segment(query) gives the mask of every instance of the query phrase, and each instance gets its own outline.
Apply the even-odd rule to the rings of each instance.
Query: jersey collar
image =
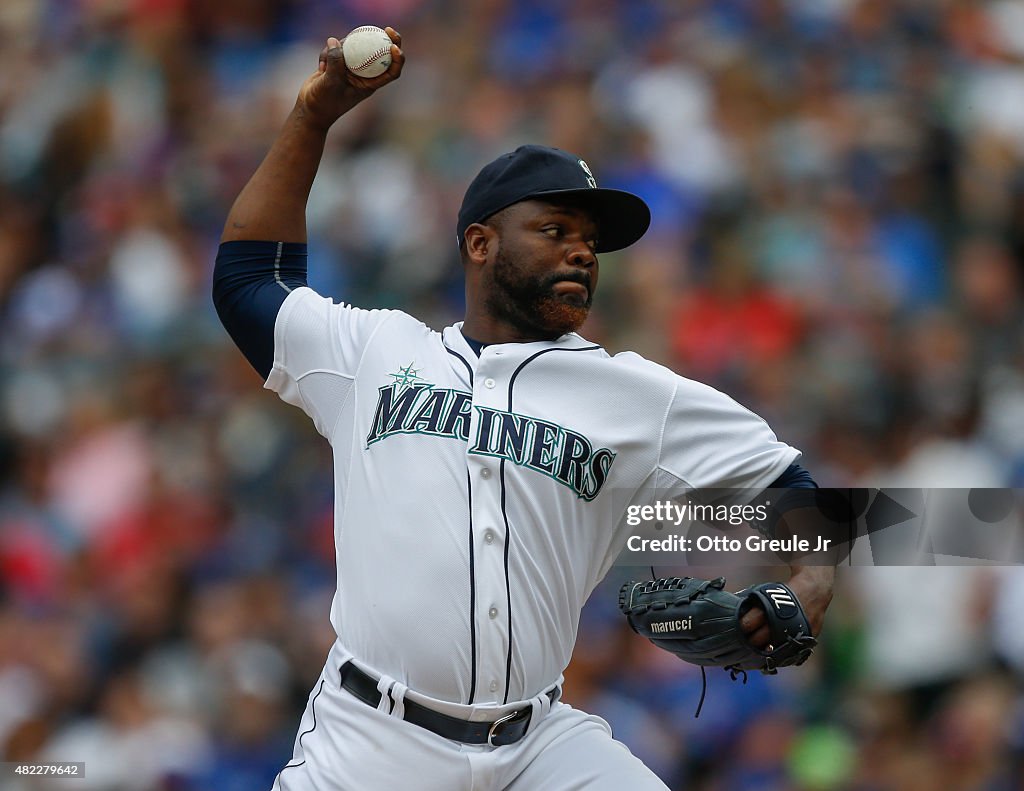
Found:
[[[498,344],[488,344],[484,350],[499,349],[525,353],[553,347],[566,348],[580,348],[596,345],[573,331],[553,340]],[[454,351],[474,359],[478,356],[462,334],[463,322],[460,321],[445,328],[442,332],[442,338],[445,345]]]

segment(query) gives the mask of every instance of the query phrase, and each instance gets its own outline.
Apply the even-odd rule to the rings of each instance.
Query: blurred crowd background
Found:
[[[208,296],[212,266],[226,210],[269,146],[326,39],[362,23],[391,24],[403,33],[408,62],[403,78],[344,119],[332,134],[309,210],[311,285],[358,305],[405,308],[437,328],[461,318],[463,296],[453,228],[463,189],[482,164],[526,141],[556,145],[584,156],[602,185],[635,190],[653,206],[654,227],[640,245],[602,258],[602,287],[585,334],[613,351],[631,349],[725,390],[764,416],[824,486],[1016,487],[1024,483],[1024,2],[971,0],[4,0],[0,6],[0,760],[86,761],[86,779],[1,788],[265,790],[289,756],[300,713],[332,639],[327,613],[334,586],[330,452],[303,416],[268,393],[220,328]],[[588,603],[564,697],[597,714],[674,789],[696,791],[1019,791],[1024,785],[1024,579],[1014,566],[843,569],[820,651],[802,670],[735,683],[714,671],[701,718],[694,719],[701,674],[627,632],[612,605],[621,570]]]

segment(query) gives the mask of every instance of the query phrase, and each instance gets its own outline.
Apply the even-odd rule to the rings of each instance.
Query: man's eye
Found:
[[[551,237],[557,237],[561,235],[561,226],[555,225],[545,226],[541,231]]]
[[[598,243],[596,239],[591,239],[587,241],[588,246],[591,250],[591,251],[596,253],[596,250]]]

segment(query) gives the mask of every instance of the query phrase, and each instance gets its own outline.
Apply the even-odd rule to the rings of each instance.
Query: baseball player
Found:
[[[622,536],[608,494],[655,486],[665,490],[807,484],[809,477],[794,464],[800,452],[778,440],[762,420],[722,394],[627,352],[614,356],[575,333],[586,317],[598,282],[598,254],[629,246],[647,230],[650,211],[637,195],[600,188],[585,161],[556,149],[527,145],[486,165],[468,188],[458,217],[457,234],[466,285],[466,319],[437,333],[406,313],[336,304],[306,286],[305,207],[330,126],[349,109],[401,75],[404,62],[399,35],[390,28],[393,63],[379,78],[363,79],[345,69],[339,39],[330,38],[277,140],[229,212],[215,271],[214,300],[224,326],[272,391],[305,411],[334,450],[337,586],[330,617],[338,636],[301,719],[292,759],[276,777],[275,790],[490,789],[665,789],[664,784],[613,737],[606,722],[560,702],[561,673],[571,658],[581,607],[615,560]],[[796,567],[789,582],[817,633],[831,594],[831,569]],[[755,646],[769,641],[763,611],[753,608],[742,626]]]

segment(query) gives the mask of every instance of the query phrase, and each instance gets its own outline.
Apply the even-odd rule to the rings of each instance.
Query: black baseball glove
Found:
[[[699,665],[723,667],[735,674],[742,671],[758,670],[765,674],[775,674],[779,667],[802,664],[811,654],[817,642],[812,634],[809,622],[795,594],[785,584],[774,582],[758,584],[736,593],[724,590],[725,578],[705,580],[688,577],[673,577],[641,582],[627,582],[620,590],[619,605],[634,631],[685,661]],[[770,633],[769,645],[762,651],[749,643],[741,629],[740,620],[756,604],[764,609]]]

